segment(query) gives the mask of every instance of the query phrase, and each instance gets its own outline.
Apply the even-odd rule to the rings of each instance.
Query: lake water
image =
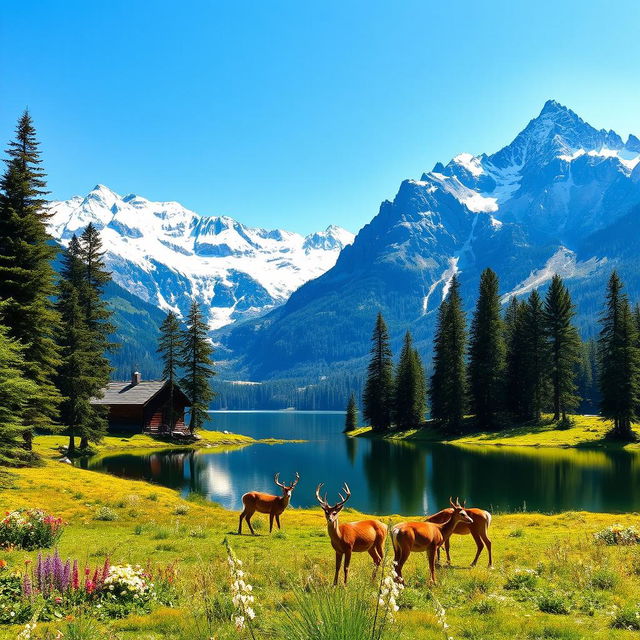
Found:
[[[260,438],[306,439],[304,443],[273,445],[260,444],[220,453],[207,450],[158,452],[140,456],[125,454],[81,460],[80,466],[129,478],[144,479],[178,490],[184,495],[196,492],[229,509],[240,509],[242,494],[251,490],[274,492],[273,474],[279,471],[281,481],[292,480],[297,470],[302,477],[293,494],[292,506],[307,507],[316,505],[314,494],[317,483],[324,481],[330,501],[336,500],[342,482],[347,481],[352,491],[350,506],[368,513],[413,515],[433,512],[446,506],[450,495],[468,499],[466,504],[496,511],[541,511],[586,510],[598,512],[619,512],[640,511],[640,452],[569,449],[549,449],[488,447],[460,448],[448,445],[380,441],[345,437],[342,433],[344,414],[328,412],[213,412],[211,427]]]

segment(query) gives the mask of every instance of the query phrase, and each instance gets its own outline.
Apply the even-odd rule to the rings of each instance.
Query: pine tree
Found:
[[[549,343],[550,359],[550,374],[554,415],[553,420],[558,421],[561,417],[564,423],[567,419],[567,412],[576,409],[580,401],[577,393],[576,377],[581,354],[581,341],[577,330],[572,323],[575,311],[569,292],[558,275],[554,275],[545,298],[543,315],[545,335]]]
[[[32,462],[33,456],[23,448],[23,438],[25,411],[39,396],[39,391],[36,384],[32,380],[28,380],[23,373],[25,364],[23,357],[24,347],[16,340],[9,337],[8,327],[0,324],[0,467],[7,466],[18,466]]]
[[[440,422],[444,431],[451,433],[460,431],[466,407],[466,369],[465,362],[466,340],[466,321],[461,299],[458,278],[454,275],[451,281],[448,294],[440,309],[434,345],[434,371],[431,379],[430,392],[433,418]]]
[[[34,127],[29,113],[25,111],[18,123],[15,140],[9,143],[7,167],[0,181],[0,301],[4,301],[0,321],[8,327],[10,337],[19,340],[24,347],[23,358],[24,376],[36,384],[39,393],[23,411],[23,437],[26,449],[31,449],[34,428],[55,430],[60,395],[54,384],[54,378],[60,362],[58,349],[55,338],[59,320],[52,301],[55,294],[54,275],[51,263],[57,252],[46,230],[45,223],[49,215],[44,207],[46,191],[45,175],[40,166],[40,155]]]
[[[344,432],[347,433],[352,431],[357,428],[358,417],[358,413],[355,394],[351,392],[347,406],[346,412]]]
[[[170,311],[165,318],[160,327],[160,333],[158,347],[157,351],[160,355],[163,363],[163,379],[169,383],[169,412],[170,430],[173,430],[177,418],[174,406],[174,392],[175,386],[178,376],[178,371],[180,364],[180,355],[184,347],[183,342],[183,330],[176,314]]]
[[[505,405],[510,414],[518,419],[526,415],[527,393],[524,382],[525,378],[525,364],[523,351],[524,335],[524,325],[523,320],[526,303],[512,296],[506,308],[504,319],[504,326],[506,350],[506,358]]]
[[[215,395],[211,387],[211,378],[215,375],[212,358],[213,348],[208,335],[208,327],[205,321],[199,303],[192,301],[187,319],[186,327],[183,331],[183,343],[181,351],[180,366],[185,370],[185,374],[181,382],[181,386],[192,403],[191,407],[189,428],[192,435],[199,429],[208,418],[208,412],[209,404]]]
[[[640,359],[638,347],[638,334],[635,321],[620,279],[614,270],[609,280],[606,297],[606,306],[601,318],[602,327],[598,341],[599,370],[601,397],[600,412],[603,417],[612,420],[614,424],[611,436],[623,440],[634,440],[635,436],[632,429],[632,421],[637,418],[638,403],[640,399]]]
[[[522,321],[520,338],[522,353],[523,396],[522,401],[524,410],[521,417],[526,420],[540,420],[542,412],[548,403],[549,381],[548,369],[549,351],[544,329],[544,313],[542,300],[537,290],[533,290],[523,308]]]
[[[393,390],[393,371],[392,354],[389,344],[389,337],[386,324],[381,313],[378,314],[372,338],[371,358],[368,368],[367,377],[363,394],[363,412],[364,418],[371,426],[373,430],[378,431],[389,429],[392,418]]]
[[[412,334],[407,330],[405,337],[397,369],[395,381],[394,406],[394,420],[397,427],[405,429],[416,427],[423,422],[426,409],[426,393],[424,379],[424,373],[418,353],[413,347]]]
[[[481,275],[478,300],[471,324],[469,354],[469,389],[472,413],[474,413],[480,425],[494,427],[501,409],[504,391],[504,377],[506,362],[506,351],[498,291],[499,287],[497,275],[490,269],[485,269]]]

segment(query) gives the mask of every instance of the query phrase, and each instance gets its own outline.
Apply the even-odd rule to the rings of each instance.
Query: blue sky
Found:
[[[39,131],[53,198],[87,193],[98,181],[123,194],[134,192],[154,200],[177,200],[202,214],[227,214],[249,225],[285,228],[305,233],[335,222],[355,232],[376,214],[381,200],[394,197],[401,179],[413,177],[460,152],[491,152],[508,143],[551,97],[572,108],[592,125],[640,134],[640,87],[637,63],[637,36],[640,25],[640,4],[636,1],[551,1],[361,2],[357,1],[287,2],[102,1],[4,0],[0,22],[0,140],[8,141],[19,113],[28,105]]]

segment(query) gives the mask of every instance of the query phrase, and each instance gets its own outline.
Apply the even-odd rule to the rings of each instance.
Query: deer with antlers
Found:
[[[476,543],[477,549],[476,555],[471,565],[472,567],[476,565],[483,548],[486,546],[488,554],[488,567],[492,569],[492,543],[488,536],[488,529],[491,523],[492,518],[491,513],[483,509],[473,508],[466,509],[465,505],[467,501],[463,501],[462,507],[471,519],[471,523],[460,521],[452,533],[459,535],[471,535]],[[441,524],[443,524],[449,520],[453,512],[453,508],[447,508],[425,518],[426,521]],[[450,550],[450,538],[447,538],[444,543],[444,547],[447,559],[447,563],[451,565]],[[438,562],[440,555],[440,548],[438,548]]]
[[[327,523],[327,529],[336,558],[334,582],[334,586],[338,584],[338,580],[341,564],[344,556],[344,582],[346,586],[352,552],[368,552],[374,563],[374,577],[382,561],[384,544],[387,533],[387,526],[378,520],[367,520],[342,524],[338,523],[338,515],[351,495],[348,485],[344,483],[343,489],[345,496],[339,493],[340,500],[332,506],[328,504],[326,497],[321,498],[320,491],[324,483],[320,483],[316,490],[316,497],[324,512]]]
[[[245,518],[252,535],[256,535],[251,524],[251,519],[256,511],[260,513],[269,514],[269,532],[272,532],[274,518],[279,529],[281,528],[280,521],[280,516],[288,506],[292,492],[301,477],[296,471],[294,482],[288,486],[279,481],[279,473],[275,473],[274,480],[275,484],[282,489],[282,495],[278,496],[254,491],[246,493],[242,497],[244,508],[239,518],[239,525],[238,534],[242,535],[242,524]]]
[[[393,527],[391,533],[395,555],[394,559],[396,567],[397,580],[403,584],[402,569],[412,551],[419,552],[426,551],[429,564],[431,584],[436,584],[435,573],[435,561],[437,549],[450,537],[458,524],[462,522],[469,524],[473,522],[459,502],[454,503],[450,497],[451,513],[446,522],[440,523],[422,521],[401,523]]]

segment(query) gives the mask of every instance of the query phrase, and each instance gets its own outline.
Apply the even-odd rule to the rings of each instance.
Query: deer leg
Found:
[[[252,535],[256,535],[254,530],[251,524],[251,518],[253,515],[253,513],[249,514],[248,513],[245,517],[247,525],[248,525]]]
[[[280,519],[280,515],[278,514],[276,514],[275,517],[278,528],[279,529],[281,529]]]
[[[352,553],[350,549],[345,552],[344,569],[344,581],[345,585],[347,584],[348,574],[351,557]]]
[[[337,551],[336,552],[336,562],[334,580],[334,586],[337,586],[338,582],[338,579],[340,568],[342,561],[342,556],[343,554]]]
[[[488,567],[491,568],[493,567],[492,558],[492,544],[487,534],[486,530],[481,533],[482,540],[487,548],[489,558]]]
[[[245,513],[244,511],[240,514],[239,519],[239,524],[238,531],[238,535],[241,535],[242,533],[242,526],[243,518],[245,517]]]
[[[396,580],[398,583],[403,584],[405,583],[404,579],[402,575],[402,569],[405,563],[409,556],[410,552],[408,551],[405,553],[401,547],[396,548],[394,563],[395,561]]]
[[[374,546],[369,549],[368,552],[372,559],[374,564],[374,569],[372,577],[372,580],[375,580],[376,575],[382,559],[376,547]]]
[[[474,533],[472,534],[477,547],[477,552],[475,557],[471,565],[473,567],[476,565],[480,555],[484,547],[482,539],[479,534]]]
[[[431,545],[427,550],[428,561],[429,565],[431,584],[436,585],[435,572],[435,563],[436,549],[434,545]]]
[[[272,513],[270,513],[269,518],[269,533],[273,532],[272,531],[274,518],[274,514]]]
[[[450,565],[452,564],[450,556],[450,538],[447,538],[444,543],[445,551],[447,559],[447,564]],[[440,548],[439,547],[438,550],[438,554],[440,550]]]

